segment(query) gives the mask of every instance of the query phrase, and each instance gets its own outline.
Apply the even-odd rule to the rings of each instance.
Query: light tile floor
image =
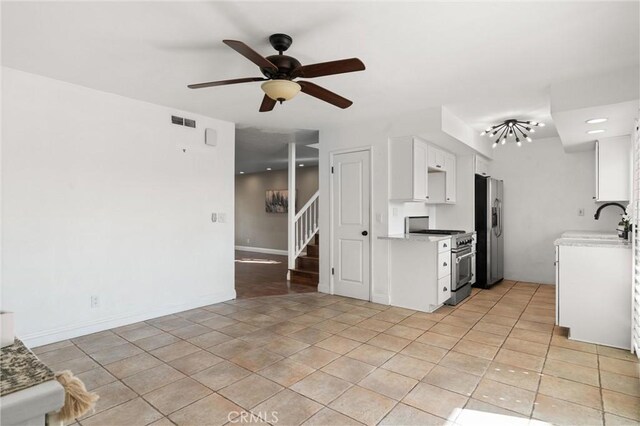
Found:
[[[445,307],[431,314],[316,293],[292,294],[231,301],[171,315],[34,349],[54,370],[70,369],[101,397],[95,413],[78,420],[82,425],[214,425],[242,423],[326,425],[376,424],[391,425],[430,424],[467,425],[486,424],[640,424],[640,370],[638,360],[626,351],[568,340],[563,330],[554,326],[554,287],[505,281],[489,290],[474,290],[473,296],[457,307]]]

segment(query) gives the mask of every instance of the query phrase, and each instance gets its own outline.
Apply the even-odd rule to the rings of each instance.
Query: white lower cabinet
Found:
[[[438,304],[442,304],[448,300],[451,296],[451,279],[450,275],[443,277],[438,280]]]
[[[451,255],[450,251],[445,251],[447,252],[442,252],[438,253],[438,277],[444,277],[450,275],[451,267],[450,262],[451,264]]]
[[[631,346],[631,248],[564,245],[558,245],[556,249],[556,320],[558,325],[569,329],[569,338],[575,340],[627,349]]]
[[[451,279],[450,268],[451,254],[450,250],[451,244],[450,238],[438,241],[429,241],[425,239],[420,241],[404,240],[389,240],[389,281],[390,305],[426,312],[433,312],[451,297]]]

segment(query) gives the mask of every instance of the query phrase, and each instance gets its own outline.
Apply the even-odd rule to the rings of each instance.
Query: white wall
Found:
[[[29,345],[38,345],[152,317],[234,298],[234,124],[138,101],[10,69],[3,68],[2,225],[2,309],[16,312],[16,331]],[[197,119],[197,130],[169,124],[172,113]],[[218,146],[214,148],[202,144],[205,126],[218,131]],[[226,213],[226,223],[211,223],[211,212]],[[99,307],[91,308],[91,295],[99,296]]]
[[[492,176],[504,180],[504,222],[505,278],[540,283],[555,283],[553,242],[563,232],[569,230],[603,230],[614,231],[622,213],[619,208],[609,207],[603,211],[599,220],[595,220],[593,216],[598,206],[592,198],[595,194],[595,152],[564,153],[559,137],[534,141],[519,148],[513,143],[497,147],[491,167]],[[578,216],[579,208],[585,208],[584,216]]]
[[[266,213],[265,208],[265,194],[267,190],[282,189],[288,189],[288,170],[275,170],[265,172],[240,175],[235,176],[235,241],[236,247],[244,250],[255,248],[264,249],[286,255],[288,247],[288,231],[287,227],[288,217],[287,213]],[[296,209],[297,211],[318,191],[318,167],[313,167],[296,168]]]

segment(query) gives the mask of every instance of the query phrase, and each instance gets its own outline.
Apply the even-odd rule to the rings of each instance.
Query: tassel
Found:
[[[71,371],[67,370],[55,373],[55,377],[65,390],[65,400],[64,405],[59,412],[55,413],[55,419],[50,420],[63,422],[67,421],[71,421],[82,416],[91,410],[94,410],[95,402],[100,398],[96,393],[88,392],[84,384],[80,379],[73,375]]]

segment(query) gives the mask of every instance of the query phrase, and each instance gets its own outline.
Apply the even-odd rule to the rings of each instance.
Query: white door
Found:
[[[332,225],[332,270],[335,294],[366,300],[370,300],[370,162],[369,151],[359,151],[334,155],[332,169],[332,212],[333,216]]]

